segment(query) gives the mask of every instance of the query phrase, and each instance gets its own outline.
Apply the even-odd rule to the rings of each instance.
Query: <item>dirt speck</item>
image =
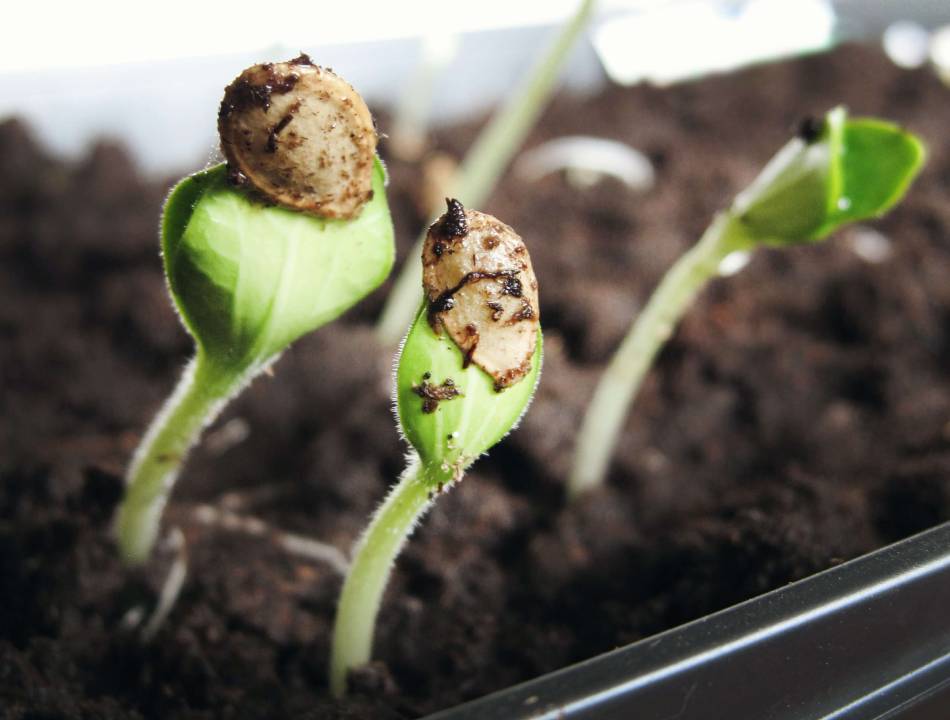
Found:
[[[447,211],[438,222],[438,231],[441,236],[446,239],[452,239],[465,236],[468,232],[464,206],[458,199],[446,198]]]
[[[423,377],[422,382],[412,388],[414,393],[423,399],[422,406],[423,412],[429,414],[434,413],[437,409],[441,401],[447,401],[461,396],[461,392],[451,378],[447,378],[439,385],[429,382],[430,374],[426,373]]]

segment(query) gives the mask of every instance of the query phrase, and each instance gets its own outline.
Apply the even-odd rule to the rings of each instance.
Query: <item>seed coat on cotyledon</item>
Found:
[[[493,377],[498,391],[512,385],[527,374],[535,348],[539,316],[538,286],[524,242],[514,230],[490,215],[465,209],[457,199],[447,199],[447,212],[429,228],[423,248],[423,284],[426,295],[429,322],[436,333],[446,332],[464,353],[465,367],[472,362]]]
[[[219,110],[218,123],[222,151],[228,162],[230,181],[236,185],[253,188],[269,202],[328,218],[353,218],[372,196],[372,176],[377,136],[371,115],[364,101],[348,83],[330,70],[313,64],[309,57],[303,54],[288,62],[259,64],[246,69],[227,87]]]
[[[163,511],[186,456],[210,421],[261,372],[265,372],[292,342],[336,318],[383,282],[395,257],[393,229],[385,193],[386,173],[373,150],[377,138],[364,103],[345,82],[302,57],[289,62],[254,66],[241,74],[226,90],[219,114],[222,143],[229,160],[183,179],[170,194],[162,213],[161,255],[169,292],[186,328],[195,340],[195,353],[178,386],[146,431],[126,473],[126,493],[116,515],[115,530],[122,557],[130,564],[146,562],[159,535]],[[345,119],[329,130],[317,121],[339,117]],[[324,155],[332,161],[321,169],[318,160]],[[275,172],[279,183],[269,186]]]

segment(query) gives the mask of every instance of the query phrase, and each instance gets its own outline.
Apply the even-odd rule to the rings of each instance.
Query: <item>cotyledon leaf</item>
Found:
[[[528,374],[512,386],[499,391],[490,375],[473,363],[464,368],[464,354],[447,334],[438,334],[431,328],[424,305],[416,318],[402,347],[396,378],[397,409],[402,430],[428,470],[427,479],[431,484],[446,483],[458,476],[480,455],[495,445],[515,426],[527,408],[539,378],[542,361],[542,335],[538,329],[536,347]],[[424,381],[442,387],[447,380],[458,392],[458,396],[439,401],[432,411],[423,410],[424,401],[417,391]]]
[[[264,361],[283,350],[289,343],[338,316],[382,283],[394,262],[394,236],[385,193],[385,169],[376,158],[373,181],[373,197],[353,220],[329,220],[267,204],[248,192],[230,187],[223,164],[184,179],[173,191],[166,205],[162,231],[162,245],[168,282],[177,307],[200,349],[210,360],[229,369]]]

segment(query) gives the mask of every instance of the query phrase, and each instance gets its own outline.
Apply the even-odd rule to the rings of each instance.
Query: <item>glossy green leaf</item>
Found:
[[[490,449],[514,427],[527,408],[539,378],[542,359],[542,337],[539,329],[537,344],[530,371],[521,381],[500,392],[495,390],[493,378],[473,363],[463,369],[463,354],[453,340],[446,334],[439,336],[431,328],[424,309],[417,315],[401,351],[396,378],[398,414],[403,433],[418,453],[426,471],[426,482],[435,485],[456,477],[480,455]],[[414,390],[425,381],[440,386],[447,380],[451,381],[461,394],[457,397],[440,401],[433,412],[423,411],[423,398]]]
[[[166,274],[175,303],[201,352],[222,370],[232,371],[267,361],[299,337],[332,320],[380,285],[390,272],[394,259],[394,234],[385,194],[385,171],[377,159],[373,181],[374,197],[353,220],[328,220],[266,204],[228,185],[223,164],[185,179],[173,191],[166,205],[162,231],[162,243]]]
[[[740,219],[751,245],[760,244],[786,245],[820,240],[844,224],[882,215],[899,201],[922,166],[925,155],[923,145],[919,139],[895,125],[876,119],[848,119],[844,108],[835,108],[826,115],[823,128],[819,136],[810,140],[795,137],[773,159],[751,185],[736,198],[731,211]]]
[[[836,194],[829,198],[829,210],[826,222],[814,235],[814,239],[820,239],[844,224],[881,215],[900,201],[925,161],[925,148],[918,138],[890,123],[870,118],[860,118],[847,121],[844,126],[840,155],[841,183]]]

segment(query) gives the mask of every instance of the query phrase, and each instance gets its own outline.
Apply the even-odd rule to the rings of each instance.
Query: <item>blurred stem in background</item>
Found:
[[[456,198],[469,208],[482,206],[539,116],[552,91],[561,69],[577,40],[585,28],[594,8],[595,0],[582,0],[575,14],[569,18],[543,56],[481,132],[467,154],[452,184],[444,194]],[[396,346],[418,310],[421,294],[421,251],[425,228],[407,258],[385,304],[376,329],[378,339],[383,346]],[[438,208],[429,208],[433,220],[439,215]]]
[[[459,44],[457,34],[440,29],[430,32],[423,38],[419,62],[398,102],[389,138],[388,147],[394,156],[406,162],[418,162],[424,153],[428,120],[435,85],[457,53]]]
[[[679,259],[664,277],[609,363],[599,382],[586,412],[579,436],[568,486],[569,497],[575,498],[591,488],[602,484],[630,406],[656,355],[672,334],[678,322],[710,279],[715,276],[722,261],[730,254],[744,249],[742,226],[731,213],[721,213],[695,246]]]
[[[782,247],[819,242],[842,225],[882,215],[901,199],[924,162],[925,151],[921,140],[897,126],[874,118],[849,119],[841,106],[828,112],[823,119],[806,118],[797,136],[782,148],[747,189],[740,193],[729,208],[719,214],[697,244],[675,263],[660,283],[608,365],[597,386],[582,423],[567,489],[571,499],[603,484],[629,408],[655,358],[686,311],[710,279],[716,276],[728,256],[765,246]]]

